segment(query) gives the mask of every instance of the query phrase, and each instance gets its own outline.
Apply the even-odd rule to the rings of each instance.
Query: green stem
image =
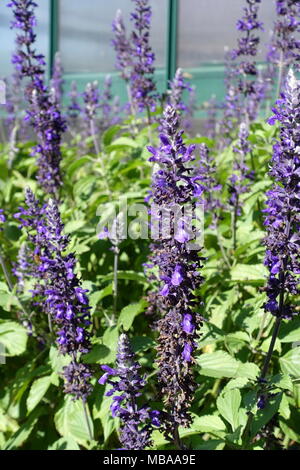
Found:
[[[184,448],[184,447],[179,435],[178,426],[176,426],[173,433],[174,442],[174,446],[179,450],[183,450]]]
[[[114,301],[113,310],[114,320],[116,319],[117,311],[117,306],[118,286],[118,262],[119,250],[117,246],[116,245],[115,250],[116,250],[114,254],[114,272],[113,289],[113,293]]]
[[[223,259],[229,270],[231,269],[231,265],[228,258],[223,245],[221,237],[218,231],[219,230],[216,230],[217,238],[219,246],[220,247]]]
[[[238,196],[237,195],[237,200],[235,204],[234,209],[232,216],[232,228],[233,246],[233,251],[235,251],[237,247],[237,239],[236,235],[237,229],[237,215],[239,200]]]
[[[6,263],[2,254],[0,252],[0,264],[2,268],[6,282],[10,291],[10,292],[14,293],[14,289],[15,289],[8,269],[6,265]],[[14,295],[18,302],[20,307],[25,315],[29,318],[30,317],[23,303],[18,297],[15,293]]]
[[[91,441],[91,443],[94,439],[90,424],[87,409],[87,405],[85,401],[83,400],[82,399],[83,405],[84,413],[87,426],[88,430],[88,433]]]

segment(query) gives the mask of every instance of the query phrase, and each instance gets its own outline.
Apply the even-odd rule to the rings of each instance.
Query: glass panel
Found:
[[[0,35],[1,39],[0,44],[0,55],[1,59],[0,66],[0,77],[4,77],[9,75],[13,69],[11,62],[11,55],[15,49],[15,41],[17,30],[10,30],[10,23],[13,17],[11,9],[5,5],[10,2],[3,0],[0,3]],[[45,55],[46,59],[48,58],[49,42],[49,0],[39,0],[35,3],[39,5],[36,9],[36,13],[38,24],[36,28],[37,38],[36,47],[37,51]]]
[[[107,1],[91,0],[64,0],[59,2],[60,12],[60,37],[59,46],[62,56],[64,68],[67,73],[97,73],[101,72],[106,73],[114,71],[115,56],[111,43],[113,35],[111,25],[115,16],[117,9],[121,9],[123,13],[124,19],[129,32],[131,29],[129,14],[133,10],[134,4],[131,0],[111,0]],[[165,46],[166,42],[167,12],[168,0],[151,0],[151,4],[153,12],[152,21],[151,43],[156,55],[156,67],[165,67],[166,59],[166,50]]]
[[[242,15],[242,10],[246,3],[245,0],[179,0],[179,5],[178,62],[180,67],[198,67],[203,63],[209,63],[223,62],[224,58],[224,47],[232,48],[235,47],[239,32],[235,29],[236,22]],[[265,47],[268,42],[269,35],[275,18],[275,2],[270,0],[264,1],[260,4],[259,15],[260,20],[264,23],[264,31],[260,32],[261,42],[261,50],[259,56],[259,60],[264,60],[266,51]]]

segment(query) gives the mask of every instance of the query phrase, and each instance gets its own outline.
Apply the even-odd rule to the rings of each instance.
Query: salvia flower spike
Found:
[[[202,319],[197,311],[199,307],[195,302],[194,291],[201,285],[202,281],[199,271],[201,267],[201,259],[197,250],[193,250],[188,243],[192,237],[193,230],[188,230],[185,218],[186,213],[182,220],[168,237],[159,238],[152,246],[152,252],[147,269],[149,280],[153,280],[153,275],[152,267],[159,267],[156,276],[159,291],[150,293],[149,300],[160,306],[163,316],[156,324],[159,334],[157,351],[158,377],[158,384],[168,415],[165,424],[167,433],[176,434],[178,426],[188,426],[191,422],[189,410],[196,386],[193,375],[193,367],[198,331],[202,323]],[[186,146],[182,139],[182,132],[179,127],[179,118],[174,108],[167,106],[161,123],[162,129],[160,136],[161,144],[159,148],[147,147],[152,155],[149,160],[157,163],[157,169],[153,172],[151,201],[159,210],[163,208],[172,212],[175,203],[182,210],[189,204],[192,208],[197,198],[201,178],[191,170],[190,165],[195,159],[194,155],[195,145]]]
[[[154,65],[155,56],[150,45],[150,29],[152,12],[148,0],[132,0],[135,4],[135,10],[131,15],[131,19],[133,23],[134,29],[131,35],[131,42],[133,62],[130,78],[130,83],[133,106],[140,112],[146,111],[150,112],[155,110],[157,93],[156,92],[156,86],[153,78],[154,74]]]
[[[140,397],[145,386],[145,378],[140,375],[140,367],[131,348],[129,340],[126,334],[122,333],[119,338],[116,367],[112,368],[106,365],[102,366],[104,374],[98,381],[102,385],[108,383],[112,388],[105,394],[112,397],[111,410],[113,417],[119,417],[121,422],[120,439],[123,449],[130,450],[143,450],[147,447],[151,447],[151,435],[153,427],[160,426],[159,416],[159,412],[151,409],[147,406],[139,406],[137,400]]]
[[[63,233],[64,228],[56,202],[50,199],[46,205],[42,207],[28,188],[26,194],[26,209],[21,209],[15,216],[27,230],[29,242],[36,261],[33,269],[30,274],[37,280],[32,293],[35,303],[43,312],[49,315],[57,337],[57,343],[60,353],[70,357],[70,363],[64,368],[65,392],[70,394],[76,399],[86,400],[91,391],[91,372],[89,367],[81,362],[81,355],[90,351],[90,337],[89,328],[90,324],[89,301],[86,294],[88,290],[81,288],[81,283],[75,271],[76,261],[74,254],[70,253],[65,254],[69,245],[69,237]]]
[[[60,169],[61,155],[60,145],[63,132],[66,130],[66,125],[59,110],[54,96],[47,89],[44,82],[45,63],[44,56],[36,52],[34,45],[35,45],[36,35],[34,31],[36,24],[36,20],[34,10],[37,4],[31,0],[13,0],[8,4],[12,9],[15,18],[12,22],[12,28],[16,28],[18,32],[16,41],[17,45],[17,51],[13,56],[12,61],[22,78],[30,80],[26,85],[25,94],[29,103],[29,108],[27,114],[27,118],[33,126],[38,138],[38,144],[35,148],[35,154],[37,155],[38,171],[37,179],[44,191],[58,198],[58,192],[62,182]]]
[[[269,123],[274,124],[277,120],[280,125],[280,139],[274,146],[270,174],[275,180],[272,188],[267,194],[267,206],[265,210],[265,224],[268,234],[265,241],[267,247],[265,260],[265,264],[269,270],[269,276],[267,288],[268,300],[265,305],[265,309],[277,318],[291,318],[296,313],[292,298],[299,293],[300,254],[300,238],[299,234],[300,210],[300,159],[299,154],[300,140],[299,136],[300,102],[300,83],[295,77],[294,72],[289,70],[285,88],[273,111],[274,115],[269,119]]]

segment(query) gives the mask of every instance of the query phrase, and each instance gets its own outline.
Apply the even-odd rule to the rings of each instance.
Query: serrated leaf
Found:
[[[268,273],[267,270],[263,264],[254,265],[248,264],[237,264],[232,268],[231,273],[231,279],[234,281],[248,283],[246,282],[255,283],[265,283],[266,278]]]
[[[293,377],[298,378],[300,377],[300,347],[298,343],[297,342],[295,347],[294,347],[289,351],[282,357],[279,360],[280,366],[283,373],[292,375]]]
[[[74,440],[70,437],[66,438],[61,438],[52,444],[47,450],[80,450],[80,448],[76,442],[75,440]]]
[[[85,417],[84,406],[83,402],[80,400],[73,401],[71,397],[66,397],[63,405],[55,415],[54,419],[55,425],[57,430],[61,436],[67,439],[70,437],[80,444],[86,446],[87,442],[91,441],[89,433],[89,427],[93,435],[93,422],[90,416],[89,410],[87,406],[87,410],[89,426],[88,425]]]
[[[197,362],[200,367],[199,373],[206,376],[218,378],[224,377],[228,377],[230,378],[235,377],[240,363],[235,359],[227,353],[223,351],[217,351],[212,353],[206,353],[201,355],[197,358]]]
[[[217,398],[217,407],[220,413],[224,419],[230,423],[233,432],[238,428],[239,424],[239,411],[241,403],[241,392],[237,389],[233,389],[227,391]]]
[[[277,374],[277,375],[273,377],[270,381],[271,383],[277,385],[275,386],[284,390],[288,390],[291,392],[293,392],[293,383],[291,377],[287,374]]]
[[[52,370],[59,375],[62,371],[63,367],[68,365],[69,364],[71,359],[70,356],[65,356],[59,353],[58,349],[54,346],[50,346],[49,357]]]
[[[1,354],[5,356],[16,356],[22,354],[26,350],[27,338],[28,338],[27,333],[24,327],[15,322],[11,321],[7,321],[3,322],[0,322],[0,345],[2,344],[4,347],[3,353],[1,350]]]
[[[191,428],[197,432],[213,432],[226,431],[226,427],[225,424],[219,416],[213,415],[203,415],[205,416],[196,417],[194,418],[193,423]]]
[[[252,435],[255,436],[272,418],[277,412],[279,408],[283,393],[279,393],[267,400],[267,402],[265,408],[261,410],[258,410],[253,420],[252,427]]]
[[[300,320],[296,319],[295,318],[292,322],[288,320],[288,323],[284,323],[282,324],[278,335],[281,342],[286,343],[291,342],[295,342],[300,341]]]
[[[86,225],[86,221],[84,220],[72,220],[65,225],[64,231],[66,234],[70,234],[71,233],[76,232]]]
[[[137,273],[133,271],[118,271],[117,274],[118,279],[129,280],[136,281],[142,283],[146,283],[148,282],[145,277],[146,276],[142,273]],[[113,280],[114,276],[114,273],[110,273],[102,278],[103,281],[112,280]]]
[[[117,150],[125,150],[129,148],[133,148],[134,149],[138,148],[138,144],[132,138],[126,137],[121,137],[117,139],[111,142],[112,143],[108,146],[107,146],[106,150],[108,153]]]
[[[118,320],[118,325],[119,327],[123,326],[124,330],[127,331],[130,329],[134,321],[135,317],[144,311],[146,305],[144,301],[141,301],[137,303],[133,303],[127,306],[122,309]]]
[[[87,163],[90,163],[92,160],[92,158],[87,156],[85,156],[78,159],[72,163],[67,167],[67,174],[69,178],[72,178],[74,172],[83,166]]]
[[[11,439],[9,439],[6,445],[4,450],[11,450],[20,447],[27,440],[34,428],[37,422],[39,417],[46,412],[46,408],[38,407],[30,413],[26,421],[18,430]]]
[[[107,364],[113,362],[114,358],[114,355],[112,351],[106,346],[102,344],[95,344],[97,345],[93,345],[91,351],[83,356],[83,361],[84,363],[93,364]]]
[[[97,305],[101,300],[110,295],[112,295],[113,291],[113,286],[114,285],[110,284],[103,289],[98,291],[92,292],[89,297],[90,301],[91,310],[91,314],[93,314],[96,309]]]
[[[114,125],[116,126],[112,126],[103,133],[102,140],[104,146],[107,146],[111,144],[113,138],[121,128],[119,125]]]
[[[110,407],[112,402],[112,398],[105,395],[105,394],[110,388],[111,387],[106,387],[101,404],[99,412],[97,414],[97,418],[99,418],[101,422],[103,430],[104,438],[104,442],[107,440],[115,429],[116,425],[115,421],[112,417]]]
[[[238,368],[237,373],[237,377],[246,378],[254,380],[256,380],[259,375],[260,371],[259,367],[256,364],[252,363],[242,363]]]
[[[47,377],[42,377],[34,381],[30,389],[29,394],[27,398],[26,404],[28,412],[29,413],[34,409],[44,396],[46,393],[51,383],[51,376],[45,376]]]

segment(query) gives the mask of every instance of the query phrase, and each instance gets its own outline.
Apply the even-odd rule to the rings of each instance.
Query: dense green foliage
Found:
[[[134,135],[127,123],[108,129],[101,137],[101,155],[96,155],[91,144],[88,151],[79,153],[76,141],[63,145],[63,162],[64,184],[61,190],[61,211],[66,233],[71,235],[71,248],[78,260],[78,271],[85,287],[89,289],[92,309],[92,351],[83,358],[94,370],[94,390],[88,401],[90,425],[93,429],[94,441],[90,441],[82,404],[64,396],[60,372],[65,360],[58,354],[54,339],[49,332],[43,346],[34,335],[28,336],[24,326],[22,309],[30,308],[30,285],[26,286],[24,296],[17,295],[16,287],[11,291],[2,270],[0,276],[0,343],[5,346],[5,363],[0,366],[1,387],[0,394],[0,448],[5,449],[113,449],[118,447],[118,420],[112,418],[109,408],[112,398],[104,396],[105,388],[96,382],[101,375],[100,364],[114,364],[118,336],[121,328],[127,331],[147,377],[146,400],[161,408],[156,388],[155,343],[156,333],[151,328],[152,318],[144,314],[147,304],[144,296],[149,288],[143,272],[143,264],[147,259],[149,240],[127,239],[122,242],[118,270],[117,318],[113,310],[113,256],[109,240],[100,240],[97,235],[98,208],[109,202],[118,204],[121,196],[129,202],[143,202],[151,183],[151,165],[146,145],[157,140],[156,124],[140,126]],[[222,210],[217,228],[211,228],[211,214],[205,213],[204,266],[202,272],[205,280],[198,296],[204,302],[199,311],[207,320],[203,326],[195,368],[198,386],[192,407],[193,423],[189,429],[180,429],[180,435],[185,446],[196,450],[299,448],[300,440],[299,406],[300,402],[300,350],[296,343],[300,334],[300,320],[283,321],[272,359],[268,384],[270,395],[264,410],[257,410],[257,378],[270,343],[274,318],[264,312],[266,273],[263,263],[265,248],[262,242],[265,235],[262,210],[266,192],[272,183],[268,176],[268,167],[277,130],[262,121],[252,124],[249,140],[254,144],[250,162],[256,175],[249,192],[243,195],[243,212],[237,221],[236,250],[233,249],[231,214],[229,210]],[[35,159],[30,156],[32,143],[19,144],[13,167],[8,166],[9,154],[7,146],[1,146],[0,163],[0,204],[8,219],[0,233],[1,251],[10,272],[24,238],[13,215],[24,200],[24,188],[29,185],[42,200],[42,196],[35,180]],[[232,172],[233,145],[222,152],[217,150],[217,143],[202,137],[186,138],[187,142],[207,143],[217,165],[217,177],[223,186],[222,201],[228,201],[228,180]],[[156,430],[153,434],[153,449],[172,448]],[[46,320],[29,311],[38,327],[47,331]],[[245,430],[249,410],[254,414],[250,435]]]

